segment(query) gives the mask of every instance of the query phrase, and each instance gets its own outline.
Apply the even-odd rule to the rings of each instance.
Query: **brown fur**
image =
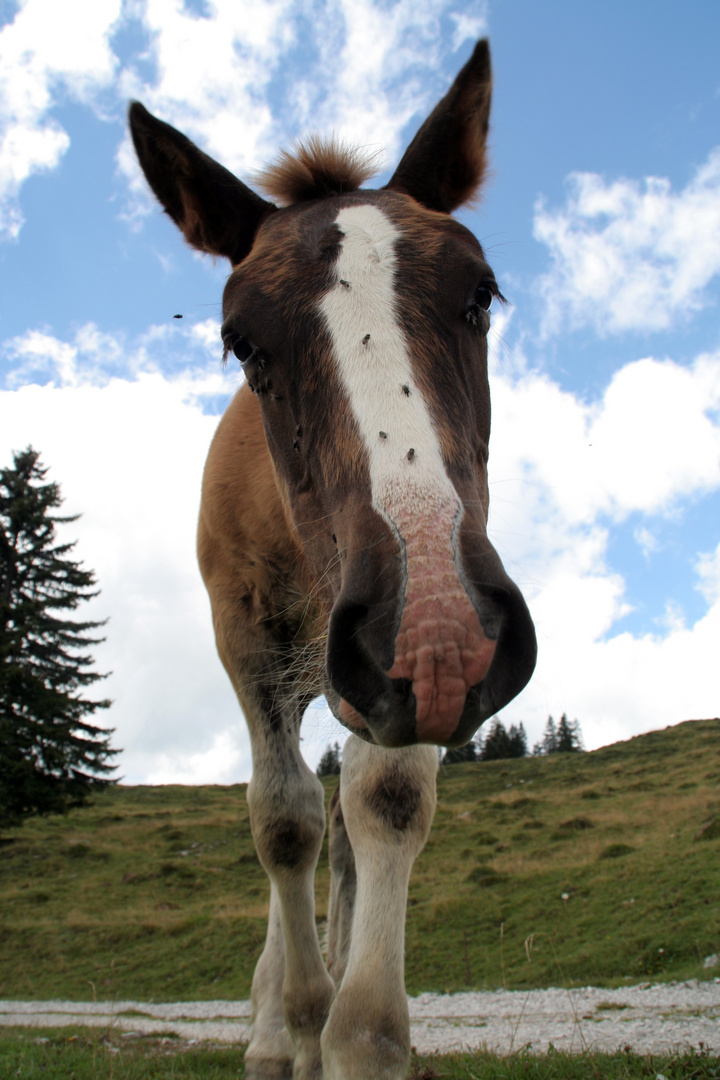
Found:
[[[408,194],[427,208],[449,214],[459,207],[476,198],[487,170],[486,144],[489,122],[492,81],[488,41],[479,41],[472,56],[449,90],[417,132],[388,185],[389,189]]]
[[[324,139],[318,135],[311,135],[303,142],[297,143],[293,153],[282,151],[277,159],[253,177],[256,185],[283,206],[338,194],[344,194],[358,189],[378,171],[378,154],[361,152],[333,139]]]
[[[392,677],[408,574],[399,537],[373,504],[367,451],[333,357],[333,340],[322,311],[327,292],[358,286],[337,276],[348,209],[374,206],[395,226],[393,312],[410,350],[411,369],[377,366],[378,390],[386,372],[403,385],[387,386],[388,412],[417,392],[428,407],[463,515],[433,556],[444,567],[442,547],[452,542],[458,573],[477,611],[468,627],[486,642],[498,642],[481,683],[470,688],[455,730],[436,728],[446,746],[466,742],[483,720],[522,689],[535,663],[535,638],[528,610],[486,535],[489,392],[487,382],[487,312],[475,299],[478,290],[497,291],[478,241],[448,215],[472,194],[483,177],[491,82],[488,43],[481,42],[447,94],[418,132],[385,191],[357,191],[373,171],[370,158],[314,137],[265,171],[260,183],[284,208],[263,200],[176,131],[135,104],[129,114],[138,155],[152,188],[189,242],[207,252],[226,255],[234,267],[223,297],[225,355],[240,359],[246,379],[220,422],[205,465],[198,537],[198,557],[211,602],[217,646],[246,718],[252,743],[253,775],[247,793],[254,844],[271,883],[268,935],[252,982],[253,1028],[244,1066],[247,1080],[368,1080],[403,1080],[410,1055],[410,1029],[403,977],[404,918],[410,869],[427,836],[435,806],[436,751],[416,722],[415,700],[404,675]],[[344,746],[341,790],[331,803],[328,963],[324,963],[317,938],[313,878],[325,827],[324,789],[300,754],[300,722],[312,698],[324,690],[331,706],[358,728]],[[351,303],[369,301],[356,328],[358,349],[373,352],[373,294],[359,287]]]

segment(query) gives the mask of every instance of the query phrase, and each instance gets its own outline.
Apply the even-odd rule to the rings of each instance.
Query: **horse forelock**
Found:
[[[295,145],[292,152],[282,151],[276,160],[254,176],[254,183],[281,205],[290,205],[311,200],[355,191],[379,170],[379,154],[354,148],[334,138],[326,139],[318,135],[311,135]]]

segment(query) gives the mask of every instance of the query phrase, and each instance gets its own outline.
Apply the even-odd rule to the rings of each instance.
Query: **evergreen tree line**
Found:
[[[446,750],[442,758],[442,765],[448,765],[467,762],[488,761],[529,756],[527,736],[522,722],[507,729],[499,719],[495,718],[485,735],[481,734],[465,746]],[[564,712],[556,725],[552,715],[548,717],[543,737],[532,749],[532,756],[542,756],[559,753],[577,752],[583,750],[579,721],[569,722]],[[328,745],[317,767],[317,776],[336,775],[340,773],[342,755],[339,742]]]

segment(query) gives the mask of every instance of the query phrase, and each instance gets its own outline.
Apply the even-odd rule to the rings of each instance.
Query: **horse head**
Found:
[[[419,130],[386,187],[376,191],[363,188],[369,170],[358,155],[315,139],[265,172],[261,182],[274,201],[262,198],[171,127],[133,103],[129,117],[138,158],[155,193],[192,246],[229,259],[233,268],[224,290],[222,336],[225,352],[238,358],[249,388],[256,395],[275,476],[289,524],[328,614],[324,693],[337,719],[361,737],[387,747],[424,742],[450,746],[468,743],[481,723],[509,702],[526,685],[535,665],[536,645],[532,621],[520,592],[507,574],[487,534],[490,415],[487,357],[490,308],[501,294],[480,242],[450,215],[477,194],[485,174],[491,79],[488,44],[481,41],[451,88]]]

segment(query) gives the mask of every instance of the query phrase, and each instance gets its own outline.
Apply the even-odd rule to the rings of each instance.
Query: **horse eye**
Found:
[[[478,284],[467,304],[465,312],[465,319],[471,326],[477,326],[483,323],[487,330],[487,321],[480,318],[480,311],[488,313],[494,298],[504,299],[500,293],[494,280],[485,280]]]
[[[256,352],[255,348],[248,340],[241,336],[232,336],[225,341],[227,351],[231,351],[241,364],[246,363]]]
[[[473,304],[485,311],[490,309],[495,293],[487,284],[480,284],[476,289],[473,298]]]

